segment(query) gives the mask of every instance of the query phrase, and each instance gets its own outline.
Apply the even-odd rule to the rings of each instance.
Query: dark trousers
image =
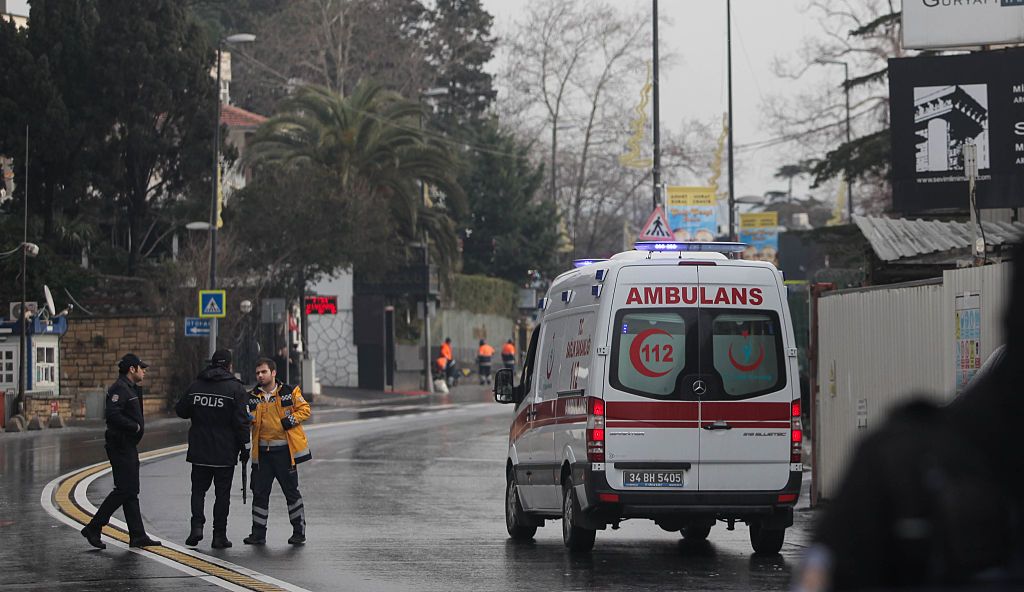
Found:
[[[193,528],[202,528],[206,521],[205,516],[205,496],[212,482],[214,486],[215,498],[213,510],[213,532],[222,534],[226,533],[230,502],[230,493],[234,471],[234,467],[212,467],[193,464],[191,476],[192,485],[191,502],[191,524]]]
[[[252,516],[253,521],[252,534],[265,538],[269,516],[269,497],[275,480],[279,483],[287,503],[289,519],[295,533],[305,533],[304,507],[302,498],[298,488],[298,478],[297,467],[291,464],[291,458],[287,445],[269,448],[259,447],[258,464],[253,464],[251,478],[253,495]]]
[[[108,443],[105,448],[112,467],[114,487],[99,507],[88,526],[97,532],[107,525],[112,515],[118,508],[122,508],[131,540],[145,537],[146,533],[143,525],[138,496],[140,489],[139,468],[140,464],[137,449],[134,445],[112,445]]]

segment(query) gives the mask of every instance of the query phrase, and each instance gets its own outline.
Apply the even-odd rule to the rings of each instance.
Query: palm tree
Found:
[[[294,96],[282,102],[278,112],[256,132],[246,156],[247,162],[256,167],[312,168],[332,179],[341,194],[359,191],[369,192],[368,198],[383,198],[402,238],[412,242],[425,229],[434,240],[435,260],[449,270],[457,254],[457,239],[449,212],[462,213],[466,197],[456,181],[458,163],[456,156],[440,138],[422,129],[423,107],[373,82],[363,80],[347,98],[321,86],[301,87]],[[429,204],[421,188],[425,185],[439,189],[444,197],[442,206]]]

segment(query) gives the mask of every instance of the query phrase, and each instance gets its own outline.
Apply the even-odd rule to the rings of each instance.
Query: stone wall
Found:
[[[78,397],[80,391],[106,388],[117,379],[117,361],[127,352],[133,352],[149,364],[144,387],[146,413],[163,411],[168,408],[174,362],[175,340],[180,328],[174,318],[159,316],[121,316],[96,318],[70,318],[67,334],[61,339],[61,395],[75,398],[74,413],[84,413],[84,401]]]

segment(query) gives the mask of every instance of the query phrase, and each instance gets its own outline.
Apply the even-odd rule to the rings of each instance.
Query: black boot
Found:
[[[265,536],[259,535],[253,533],[243,539],[243,542],[248,545],[263,545],[266,543]]]
[[[211,547],[215,549],[221,549],[233,547],[231,541],[226,538],[226,533],[222,532],[214,532]]]
[[[203,525],[197,525],[193,524],[191,528],[190,534],[184,543],[188,546],[196,546],[204,538],[203,529]]]
[[[101,540],[100,531],[88,525],[79,531],[86,538],[90,545],[98,549],[105,549],[106,545]]]
[[[295,529],[292,536],[288,539],[288,543],[294,545],[304,545],[306,541],[306,538],[303,530]]]

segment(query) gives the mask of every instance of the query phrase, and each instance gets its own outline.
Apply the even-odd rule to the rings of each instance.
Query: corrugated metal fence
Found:
[[[814,458],[818,497],[827,499],[833,494],[858,437],[868,429],[879,424],[889,408],[917,394],[948,400],[953,396],[957,364],[955,338],[954,306],[956,296],[967,292],[980,293],[981,325],[981,356],[984,361],[1002,341],[1001,323],[1010,277],[1010,264],[1001,264],[984,267],[949,271],[939,280],[829,293],[818,300],[817,394],[815,407],[816,423]]]

